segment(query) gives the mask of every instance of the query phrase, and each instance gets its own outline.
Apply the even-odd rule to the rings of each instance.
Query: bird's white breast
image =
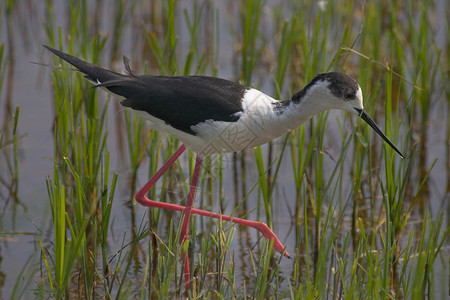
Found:
[[[228,122],[208,120],[191,127],[196,132],[198,137],[202,138],[204,142],[200,149],[194,150],[201,155],[205,156],[216,153],[234,152],[261,145],[289,131],[288,127],[276,125],[280,118],[274,110],[274,104],[276,100],[255,89],[249,89],[244,95],[242,102],[243,111],[239,113],[240,117],[237,122]]]
[[[290,107],[286,109],[285,113],[279,115],[274,109],[278,101],[255,89],[250,89],[245,92],[242,102],[243,111],[238,113],[240,117],[237,122],[228,122],[211,120],[207,120],[192,126],[191,129],[197,134],[194,135],[178,130],[161,120],[152,116],[145,112],[136,112],[146,119],[151,127],[163,133],[169,133],[181,141],[189,148],[201,156],[204,157],[217,153],[223,153],[234,152],[261,145],[278,137],[296,128],[292,119],[296,117],[291,113]]]

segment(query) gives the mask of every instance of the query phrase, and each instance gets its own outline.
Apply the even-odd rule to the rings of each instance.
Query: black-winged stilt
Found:
[[[185,212],[181,233],[180,244],[188,238],[187,229],[191,213],[229,221],[258,229],[268,239],[273,241],[273,248],[289,257],[282,244],[266,224],[227,216],[193,208],[193,203],[202,162],[202,157],[217,153],[233,152],[261,145],[282,135],[296,128],[317,114],[329,109],[341,109],[358,115],[366,122],[402,157],[401,153],[386,136],[363,109],[362,92],[358,83],[345,74],[334,72],[319,74],[309,84],[286,101],[278,101],[259,91],[224,79],[204,76],[158,76],[136,75],[131,71],[128,58],[123,57],[127,75],[121,74],[95,66],[58,50],[44,46],[53,53],[74,66],[90,81],[97,87],[102,87],[117,95],[124,97],[121,104],[134,110],[151,123],[154,129],[171,134],[184,143],[136,194],[135,198],[141,205]],[[156,182],[179,157],[187,147],[197,153],[194,171],[186,206],[164,203],[148,199],[146,195]],[[189,263],[186,254],[185,261],[185,279],[187,286],[190,278]]]

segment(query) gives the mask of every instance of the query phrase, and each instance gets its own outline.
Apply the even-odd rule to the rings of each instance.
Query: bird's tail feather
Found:
[[[55,49],[45,45],[42,45],[47,49],[62,59],[69,63],[75,67],[81,72],[85,74],[85,78],[95,84],[100,86],[105,83],[109,81],[113,81],[122,80],[128,76],[123,75],[112,71],[95,66],[80,59],[76,57]]]

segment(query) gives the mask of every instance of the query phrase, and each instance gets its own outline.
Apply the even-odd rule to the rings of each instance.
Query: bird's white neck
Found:
[[[275,106],[274,111],[278,117],[277,120],[280,124],[279,126],[292,130],[304,123],[317,114],[333,108],[337,108],[334,102],[331,100],[332,98],[328,89],[323,88],[319,85],[305,92],[301,91],[293,96],[290,100],[278,102]]]
[[[329,95],[325,94],[322,89],[313,88],[298,99],[294,97],[290,100],[284,101],[278,101],[255,89],[251,89],[246,92],[243,103],[243,113],[239,121],[235,125],[243,130],[250,130],[255,137],[249,146],[257,146],[265,143],[286,133],[295,129],[318,113],[330,108],[330,104],[325,100]]]

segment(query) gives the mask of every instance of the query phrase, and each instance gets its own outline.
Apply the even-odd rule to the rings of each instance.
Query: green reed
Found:
[[[95,295],[96,270],[97,262],[101,257],[104,273],[108,273],[107,241],[112,203],[117,176],[109,180],[109,154],[106,148],[106,123],[107,107],[99,108],[95,92],[78,73],[62,74],[62,71],[55,71],[53,83],[55,92],[55,109],[56,115],[54,127],[55,145],[55,163],[53,179],[48,179],[47,184],[55,230],[54,239],[54,254],[53,267],[46,261],[50,281],[54,271],[52,290],[57,297],[64,297],[70,294],[70,281],[74,269],[77,264],[84,283],[81,290],[88,297]],[[86,40],[88,35],[88,25],[80,20],[87,19],[87,1],[74,5],[70,15],[71,26],[67,29],[71,36]],[[101,37],[96,37],[82,46],[73,44],[74,38],[68,41],[68,51],[72,53],[89,53],[92,60],[98,62],[99,54],[106,40]],[[59,33],[60,48],[62,48],[64,34],[60,28]],[[51,46],[55,46],[56,36],[49,36]],[[48,30],[49,35],[55,31]],[[60,62],[55,60],[55,66]]]
[[[0,125],[0,161],[2,165],[2,170],[0,173],[0,199],[5,200],[5,209],[11,202],[18,203],[17,198],[19,178],[19,141],[26,135],[19,135],[18,125],[19,123],[20,107],[18,104],[13,112],[9,103],[4,103],[6,110],[2,116],[3,120]],[[9,60],[5,52],[5,45],[0,42],[0,94],[2,94],[8,66]],[[11,114],[7,112],[11,110]],[[0,16],[0,23],[2,19]]]
[[[434,264],[442,259],[440,255],[449,233],[441,213],[433,215],[425,204],[421,224],[410,226],[410,216],[424,198],[427,179],[435,163],[415,174],[417,156],[424,166],[423,143],[417,148],[413,139],[413,118],[420,116],[422,135],[426,131],[431,99],[430,91],[443,72],[433,44],[432,30],[426,6],[408,0],[407,22],[401,22],[396,16],[403,8],[396,4],[388,4],[386,15],[381,1],[370,2],[360,9],[349,3],[329,3],[323,11],[314,3],[290,3],[293,14],[286,19],[274,8],[275,38],[265,36],[265,1],[239,1],[239,22],[234,23],[238,58],[236,79],[247,85],[258,87],[259,81],[270,76],[274,97],[281,98],[302,87],[318,73],[334,69],[357,75],[365,98],[365,108],[406,156],[403,161],[354,116],[342,114],[333,120],[330,113],[323,113],[269,146],[255,148],[253,152],[254,165],[245,165],[236,181],[246,188],[237,204],[240,209],[247,198],[254,197],[263,200],[266,222],[276,230],[273,206],[277,200],[275,190],[282,172],[291,172],[294,193],[293,223],[295,249],[287,249],[293,257],[292,269],[282,270],[284,259],[273,251],[270,243],[258,240],[259,248],[246,251],[252,268],[249,274],[241,274],[239,251],[233,248],[237,227],[228,223],[195,216],[191,223],[189,243],[178,245],[182,214],[149,209],[142,219],[133,219],[131,230],[124,233],[119,246],[110,242],[113,204],[119,202],[116,187],[125,176],[112,175],[107,140],[109,102],[103,102],[97,91],[79,75],[65,70],[53,70],[55,122],[54,174],[47,182],[55,235],[38,239],[45,272],[39,294],[61,298],[72,296],[116,298],[167,298],[184,296],[180,246],[188,250],[193,278],[187,297],[247,298],[345,298],[432,297],[435,292]],[[161,23],[154,21],[155,28],[139,28],[145,41],[142,51],[146,57],[145,73],[161,75],[216,74],[219,60],[219,18],[222,14],[210,9],[206,1],[194,1],[191,7],[182,9],[178,1],[161,2]],[[112,38],[113,57],[118,57],[126,20],[116,12],[111,36],[98,34],[98,23],[92,23],[87,1],[70,3],[69,27],[57,29],[51,7],[51,1],[47,1],[48,20],[44,25],[50,45],[100,65],[100,58]],[[123,123],[133,194],[177,148],[180,142],[145,129],[143,122],[125,112]],[[186,196],[195,158],[191,153],[167,173],[148,195],[159,201],[181,201]],[[225,200],[231,194],[224,185],[224,161],[221,155],[206,160],[197,197],[203,206],[213,209],[212,201]],[[336,153],[327,146],[332,137],[328,133],[333,122],[337,122]],[[181,49],[179,26],[186,26],[189,37],[188,49]],[[115,9],[124,10],[139,7],[138,1],[128,4],[121,0]],[[201,45],[201,33],[206,27],[213,28],[212,37]],[[249,168],[255,168],[259,180],[250,181],[244,176]],[[269,67],[261,64],[269,50],[273,53]],[[75,276],[83,281],[78,287],[69,281]],[[292,169],[282,170],[282,161],[289,161]],[[355,10],[363,16],[359,25],[355,20]],[[149,169],[143,179],[138,175],[143,168]],[[413,65],[408,66],[408,53],[412,53]],[[405,47],[405,31],[412,41]],[[413,11],[419,12],[419,22],[415,21]]]

